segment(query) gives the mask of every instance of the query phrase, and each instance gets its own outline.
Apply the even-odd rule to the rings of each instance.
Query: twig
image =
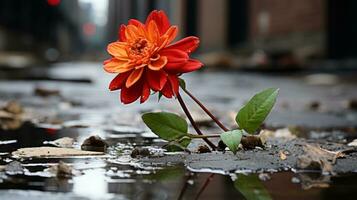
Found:
[[[183,100],[180,94],[177,94],[177,98],[181,107],[188,118],[193,127],[197,133],[199,135],[203,135],[203,134],[200,130],[198,126],[192,117],[192,116]],[[216,150],[216,146],[210,141],[206,138],[203,138],[204,141],[214,150]]]
[[[207,187],[211,181],[214,177],[215,174],[213,172],[206,180],[205,182],[199,191],[195,198],[195,200],[198,200],[201,195]]]
[[[185,178],[184,183],[184,184],[181,190],[178,198],[176,199],[180,200],[182,199],[186,191],[188,186],[188,182],[192,177],[191,173]]]
[[[222,124],[206,107],[191,93],[186,89],[184,88],[182,88],[185,93],[193,99],[206,114],[218,125],[221,129],[225,131],[229,131],[229,129]]]

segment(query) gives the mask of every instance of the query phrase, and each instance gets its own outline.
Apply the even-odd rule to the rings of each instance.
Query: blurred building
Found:
[[[316,58],[320,59],[327,58],[342,59],[357,58],[357,41],[353,36],[357,34],[357,28],[353,25],[357,18],[357,12],[353,12],[357,7],[357,1],[349,0],[267,0],[172,0],[110,0],[109,13],[109,40],[116,40],[119,23],[126,23],[129,18],[138,18],[143,21],[145,17],[152,9],[163,9],[168,13],[171,20],[174,24],[179,24],[181,35],[198,35],[201,39],[200,52],[235,50],[241,52],[251,54],[258,50],[266,52],[272,56],[289,55],[303,60]]]
[[[61,58],[71,57],[81,52],[82,40],[79,30],[79,6],[77,0],[38,0],[34,1],[22,0],[4,0],[0,2],[0,65],[9,65],[16,64],[17,61],[26,60],[30,62],[40,61],[55,61]],[[31,63],[18,63],[19,65],[31,65]]]

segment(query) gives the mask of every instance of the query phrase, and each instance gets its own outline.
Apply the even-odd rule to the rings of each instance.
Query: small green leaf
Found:
[[[145,124],[150,128],[152,132],[159,136],[161,138],[168,141],[173,141],[187,135],[188,129],[188,125],[186,121],[186,120],[175,114],[166,112],[159,112],[155,113],[146,113],[142,115],[142,118]]]
[[[165,144],[165,149],[170,152],[185,151],[187,147],[190,143],[191,142],[191,138],[186,136],[183,137],[174,141],[169,142],[166,146]]]
[[[179,86],[184,89],[186,89],[186,84],[184,80],[184,79],[179,78]]]
[[[158,103],[160,101],[163,95],[160,91],[158,94]]]
[[[266,118],[272,109],[276,101],[279,89],[275,88],[269,88],[259,93],[254,96],[250,100],[238,113],[236,117],[236,122],[238,123],[239,127],[251,134],[255,132],[260,126]]]
[[[243,131],[241,130],[234,130],[226,132],[225,132],[220,135],[220,137],[224,144],[225,144],[235,155],[238,149],[238,146],[240,143],[243,133]]]
[[[238,175],[237,179],[234,183],[235,188],[244,196],[246,200],[272,200],[272,198],[267,190],[260,180],[258,176],[253,174],[251,175],[245,175],[241,174],[239,175]]]

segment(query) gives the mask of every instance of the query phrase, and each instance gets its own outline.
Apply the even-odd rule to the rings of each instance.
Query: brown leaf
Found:
[[[316,145],[314,145],[306,144],[303,148],[303,149],[305,153],[304,155],[298,157],[297,162],[297,167],[303,169],[319,169],[323,172],[321,173],[326,173],[333,174],[333,169],[332,165],[335,164],[337,158],[345,156],[344,155],[341,150],[336,152],[334,151],[330,151],[322,148]]]
[[[103,153],[102,152],[84,151],[76,149],[67,148],[47,147],[34,147],[30,148],[21,148],[11,153],[15,157],[22,158],[43,157],[60,157],[79,156],[90,156],[103,155]]]

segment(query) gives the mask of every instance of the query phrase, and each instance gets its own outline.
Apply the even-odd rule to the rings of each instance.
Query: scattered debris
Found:
[[[150,156],[151,153],[150,153],[149,149],[145,148],[140,148],[136,147],[136,149],[135,147],[131,153],[131,157],[134,158],[141,157],[145,157]]]
[[[53,145],[57,147],[69,148],[73,148],[74,143],[74,139],[69,137],[64,137],[53,141],[45,141],[44,144],[49,144]]]
[[[219,140],[217,150],[220,151],[225,151],[226,147],[227,147],[222,140]]]
[[[210,148],[206,145],[200,145],[197,150],[198,153],[210,153],[211,152]]]
[[[270,175],[266,173],[260,173],[258,176],[261,181],[267,181],[271,179]]]
[[[58,165],[53,166],[47,171],[49,171],[56,175],[57,178],[64,178],[62,179],[70,178],[74,175],[73,170],[73,168],[67,164],[62,161],[61,160],[58,164]]]
[[[305,154],[298,157],[297,162],[297,167],[303,169],[320,169],[324,174],[328,173],[329,174],[334,174],[332,165],[335,164],[337,158],[344,156],[344,155],[341,151],[335,152],[324,149],[318,146],[307,144],[303,147]]]
[[[4,107],[0,109],[0,129],[7,130],[13,130],[17,129],[21,126],[23,122],[22,117],[23,110],[22,106],[15,101],[9,101]]]
[[[315,111],[319,109],[320,107],[320,102],[316,101],[314,101],[310,102],[310,104],[308,106],[310,110],[314,110]]]
[[[357,147],[357,139],[354,139],[353,141],[347,144],[348,146]]]
[[[310,85],[333,85],[338,83],[339,81],[339,77],[335,75],[331,74],[323,73],[317,73],[315,74],[307,75],[305,78],[306,83]]]
[[[54,89],[50,89],[38,87],[34,89],[34,94],[38,96],[44,97],[55,96],[60,96],[60,94],[59,90]]]
[[[296,177],[292,177],[291,180],[291,182],[297,184],[301,182],[301,180],[300,179]]]
[[[287,156],[284,151],[280,151],[279,154],[280,159],[282,160],[286,160],[287,158]]]
[[[291,140],[296,138],[296,135],[295,135],[291,132],[289,128],[281,128],[283,129],[278,129],[275,131],[265,130],[267,129],[262,130],[259,135],[265,143],[269,138],[281,138]]]
[[[330,181],[331,176],[322,175],[318,175],[314,174],[305,173],[303,174],[299,174],[299,179],[301,183],[302,189],[307,190],[313,188],[328,188],[330,185],[331,179]]]
[[[17,140],[7,140],[3,141],[0,141],[0,145],[4,145],[17,143]]]
[[[347,107],[352,110],[357,110],[357,99],[351,99],[347,101]]]
[[[21,163],[17,161],[13,161],[11,162],[5,166],[5,170],[4,168],[6,174],[10,175],[14,175],[23,174],[24,172],[24,168],[23,168]]]
[[[21,114],[23,113],[23,109],[21,105],[18,102],[14,101],[10,101],[1,109],[9,113],[17,115],[17,114]]]
[[[243,149],[255,149],[257,147],[265,148],[265,142],[260,136],[252,135],[246,135],[242,137],[241,142]]]
[[[97,136],[90,136],[89,138],[85,139],[81,146],[82,151],[83,150],[90,151],[105,152],[108,146],[108,144],[100,137],[96,135]]]
[[[103,152],[85,151],[76,149],[68,148],[48,147],[33,147],[31,148],[21,148],[13,152],[12,151],[12,156],[16,158],[23,158],[44,157],[60,157],[79,156],[92,156],[103,155]]]

